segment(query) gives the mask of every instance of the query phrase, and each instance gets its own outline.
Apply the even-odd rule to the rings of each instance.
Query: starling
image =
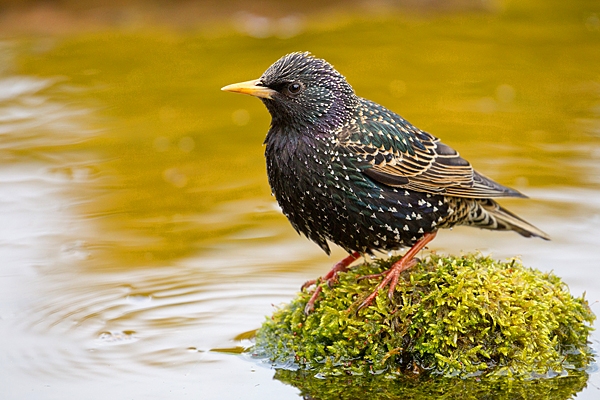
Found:
[[[527,197],[517,191],[499,184],[477,172],[455,150],[381,105],[357,96],[344,77],[327,62],[306,52],[296,52],[284,56],[271,65],[259,79],[225,86],[221,90],[253,95],[261,99],[271,114],[272,121],[264,143],[268,177],[272,191],[283,212],[296,230],[315,242],[329,255],[328,240],[344,248],[350,255],[335,265],[323,279],[333,285],[339,272],[347,270],[350,264],[363,254],[411,247],[402,258],[379,276],[383,279],[376,288],[361,304],[359,309],[370,304],[381,289],[389,285],[388,294],[391,298],[401,273],[415,264],[415,255],[435,237],[438,229],[464,225],[493,230],[513,230],[525,237],[538,237],[548,240],[548,235],[502,207],[491,198],[502,197]],[[304,310],[308,313],[312,310],[321,289],[318,285]],[[303,288],[315,282],[310,280]]]

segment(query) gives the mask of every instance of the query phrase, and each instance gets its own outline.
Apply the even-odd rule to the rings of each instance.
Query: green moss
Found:
[[[444,257],[433,254],[401,276],[392,302],[387,298],[387,290],[381,292],[372,305],[357,312],[357,306],[374,288],[380,279],[356,279],[361,276],[378,273],[388,268],[397,258],[360,265],[340,275],[338,283],[330,288],[326,284],[313,312],[307,317],[303,311],[310,294],[303,292],[289,304],[276,311],[257,332],[254,353],[286,368],[310,369],[312,373],[322,377],[346,374],[362,375],[370,373],[403,376],[409,373],[441,374],[445,376],[513,376],[531,378],[584,368],[592,358],[587,341],[594,317],[585,299],[571,296],[566,286],[557,276],[524,267],[517,259],[502,263],[483,256]]]

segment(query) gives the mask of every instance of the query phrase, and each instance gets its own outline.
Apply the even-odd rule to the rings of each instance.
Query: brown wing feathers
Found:
[[[394,148],[387,149],[383,147],[377,148],[368,144],[353,142],[345,144],[356,154],[361,154],[372,166],[362,171],[372,179],[389,186],[459,197],[478,198],[503,197],[526,197],[519,192],[501,185],[473,170],[472,166],[453,149],[429,134],[421,131],[419,137],[421,146],[413,146],[412,152],[407,151],[401,152]]]

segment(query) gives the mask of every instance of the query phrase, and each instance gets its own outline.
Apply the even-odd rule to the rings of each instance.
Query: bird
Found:
[[[493,199],[508,197],[527,198],[521,192],[498,183],[478,172],[455,150],[431,134],[418,128],[394,112],[370,100],[357,96],[349,83],[330,63],[307,52],[293,52],[278,59],[257,79],[224,86],[223,91],[252,95],[262,100],[271,116],[271,123],[264,142],[268,181],[275,199],[294,229],[316,243],[329,255],[329,242],[336,244],[349,254],[320,279],[308,281],[302,289],[318,282],[336,283],[338,274],[348,270],[353,262],[363,256],[409,248],[402,258],[381,274],[371,275],[365,278],[381,278],[379,284],[359,305],[358,310],[370,305],[382,289],[388,287],[388,296],[392,299],[400,275],[417,263],[416,255],[435,238],[438,230],[460,225],[503,231],[514,231],[525,237],[535,237],[550,240],[547,234],[501,206]],[[317,285],[304,310],[307,315],[313,311],[322,286]]]

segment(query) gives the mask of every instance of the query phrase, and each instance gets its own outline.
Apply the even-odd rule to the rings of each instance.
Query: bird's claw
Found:
[[[306,304],[304,312],[308,315],[314,309],[314,305],[322,289],[320,282],[324,280],[330,288],[338,281],[338,273],[347,271],[350,264],[360,257],[359,252],[354,252],[336,264],[334,266],[324,277],[314,280],[310,280],[306,282],[301,286],[301,291],[315,284],[317,285],[307,304]]]
[[[313,285],[317,283],[318,280],[317,279],[313,279],[305,282],[301,287],[301,291],[303,291]]]
[[[314,305],[322,289],[321,285],[317,286],[311,297],[307,303],[304,309],[304,313],[305,315],[309,315],[314,309]]]
[[[320,279],[306,281],[304,285],[302,285],[301,290],[303,290],[315,284],[317,285],[314,291],[306,305],[304,311],[306,315],[310,314],[314,309],[314,305],[318,297],[322,290],[320,283],[324,278],[318,278]],[[329,288],[333,287],[334,284],[338,282],[337,271],[330,278],[326,278],[325,281]]]
[[[417,264],[419,260],[415,258],[412,258],[407,261],[401,260],[393,264],[391,268],[378,274],[369,275],[358,278],[359,279],[369,279],[384,276],[384,277],[371,294],[364,300],[361,303],[358,307],[357,312],[371,304],[375,300],[378,295],[379,291],[389,285],[388,294],[388,298],[393,301],[395,290],[402,272],[412,267]]]
[[[357,281],[359,281],[367,279],[372,279],[384,277],[391,271],[389,270],[387,270],[380,273],[367,275],[361,276],[357,278]]]

